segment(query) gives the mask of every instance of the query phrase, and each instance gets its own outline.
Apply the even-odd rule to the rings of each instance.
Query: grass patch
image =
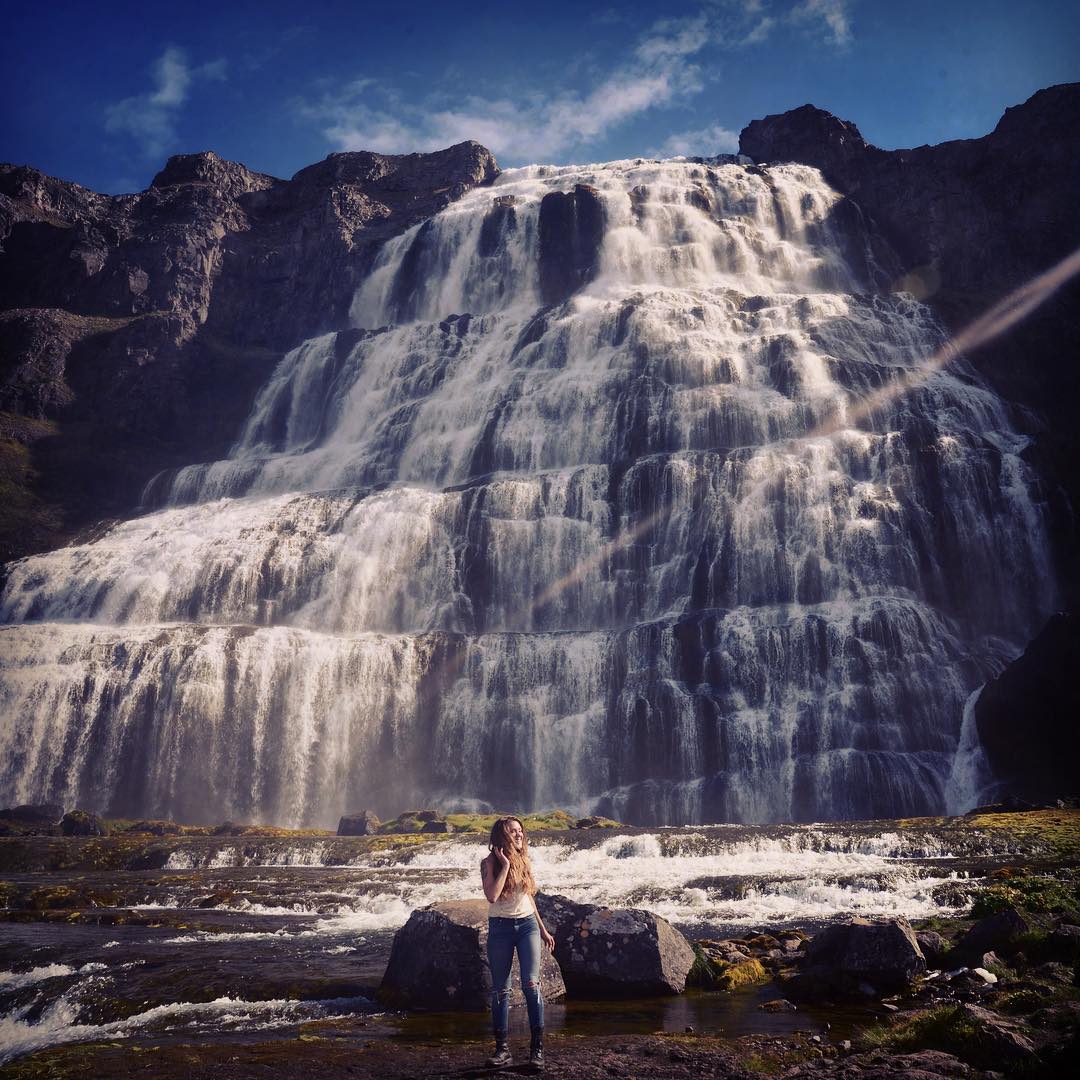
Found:
[[[1035,1011],[1043,1005],[1044,999],[1038,991],[1029,987],[1025,987],[1017,990],[1011,991],[997,998],[994,1003],[996,1010],[1012,1015],[1026,1015]]]
[[[1069,922],[1074,923],[1080,920],[1080,877],[1076,870],[1068,870],[1056,875],[1014,875],[982,888],[973,901],[970,913],[974,919],[997,913],[1011,907],[1019,908],[1030,913],[1059,915]]]
[[[982,1043],[977,1025],[966,1017],[958,1006],[944,1005],[915,1014],[892,1025],[875,1025],[862,1032],[858,1039],[861,1049],[881,1049],[896,1053],[908,1053],[924,1049],[932,1049],[950,1053],[966,1061],[977,1059],[982,1051]]]

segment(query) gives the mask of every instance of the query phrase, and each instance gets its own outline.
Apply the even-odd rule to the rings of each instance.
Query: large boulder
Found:
[[[108,831],[101,818],[94,814],[86,811],[75,809],[64,815],[60,823],[61,831],[64,836],[106,836]]]
[[[1030,924],[1018,910],[1009,907],[987,916],[976,922],[956,944],[955,951],[957,958],[964,960],[978,959],[989,950],[1009,956],[1015,949],[1015,942],[1018,937],[1031,929]]]
[[[815,993],[823,990],[842,993],[868,993],[901,988],[926,971],[926,961],[910,924],[902,916],[877,920],[852,916],[846,921],[829,926],[816,935],[807,946],[805,971],[797,978],[795,989],[802,994]]]
[[[364,810],[356,814],[345,815],[340,818],[337,830],[337,836],[360,836],[373,835],[377,833],[381,824],[380,820],[376,814],[369,810]]]
[[[682,934],[661,917],[641,909],[615,909],[575,903],[562,896],[537,894],[537,906],[556,943],[555,955],[562,970],[568,994],[572,997],[616,998],[682,993],[695,958],[693,949]]]
[[[491,974],[487,959],[487,928],[488,904],[483,900],[463,900],[436,904],[413,912],[408,921],[395,936],[389,961],[379,992],[380,999],[391,1006],[456,1011],[482,1011],[490,1008]],[[544,1001],[554,1001],[565,996],[566,990],[558,963],[546,949],[542,951],[540,982]],[[511,1005],[524,1005],[517,960],[515,955]]]
[[[64,808],[56,804],[22,804],[11,808],[0,809],[0,820],[31,828],[49,827],[58,823],[64,814]]]

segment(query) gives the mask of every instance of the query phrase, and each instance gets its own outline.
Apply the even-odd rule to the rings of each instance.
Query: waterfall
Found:
[[[969,696],[1023,646],[1054,603],[1041,508],[1006,409],[962,357],[940,371],[927,364],[945,336],[928,307],[888,289],[878,241],[813,168],[632,160],[591,166],[512,169],[386,245],[351,305],[353,328],[311,339],[287,354],[261,391],[226,460],[193,464],[150,485],[147,511],[91,541],[13,563],[0,602],[0,801],[61,801],[115,814],[326,825],[362,805],[387,815],[418,804],[595,810],[641,824],[834,819],[942,812],[957,790],[956,762],[978,750],[962,723]],[[865,412],[859,406],[894,379],[917,376],[912,389]]]

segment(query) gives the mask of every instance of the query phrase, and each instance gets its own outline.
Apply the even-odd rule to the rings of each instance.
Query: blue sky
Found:
[[[868,140],[887,149],[978,136],[992,129],[1006,106],[1022,102],[1040,87],[1080,79],[1080,5],[1048,0],[1021,3],[996,0],[700,0],[690,3],[468,3],[260,2],[162,3],[54,3],[9,5],[0,53],[0,160],[28,164],[103,192],[143,189],[169,154],[207,149],[283,178],[336,150],[371,149],[394,153],[437,148],[472,137],[490,147],[504,166],[536,161],[579,162],[642,155],[734,151],[739,130],[752,119],[811,102],[857,124]]]

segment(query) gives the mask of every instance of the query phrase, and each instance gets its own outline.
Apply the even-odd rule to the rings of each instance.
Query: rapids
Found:
[[[408,806],[566,808],[648,825],[883,817],[961,809],[987,784],[964,707],[975,690],[1023,647],[1054,602],[1041,509],[1007,410],[961,357],[940,371],[926,363],[945,338],[928,307],[889,289],[881,241],[812,168],[633,160],[590,166],[511,169],[385,246],[352,304],[353,329],[316,337],[288,353],[259,394],[228,458],[156,478],[145,494],[146,512],[93,540],[12,564],[0,601],[0,802],[55,801],[121,815],[328,825],[361,805],[390,817]],[[544,198],[560,192],[600,209],[596,252],[571,295],[552,300]],[[918,384],[863,415],[859,405],[899,376]]]
[[[414,908],[477,894],[485,836],[463,834],[394,850],[368,851],[363,841],[330,836],[165,838],[169,860],[158,870],[65,869],[5,874],[6,902],[15,916],[0,924],[0,1063],[46,1045],[125,1038],[146,1046],[170,1039],[240,1040],[268,1030],[297,1031],[305,1022],[343,1017],[353,1026],[380,1011],[376,995],[394,934]],[[542,888],[586,903],[642,906],[663,915],[692,939],[748,934],[796,926],[810,931],[838,916],[886,914],[917,918],[958,915],[977,882],[1003,863],[1031,857],[990,831],[930,826],[924,829],[870,823],[800,826],[714,826],[694,829],[588,830],[534,835],[530,851]],[[686,994],[686,1000],[621,1003],[617,1029],[630,1030],[639,1011],[644,1030],[683,1030],[686,1023],[756,1031],[805,1027],[814,1005],[775,1021],[756,1008],[778,989],[773,983],[746,994]],[[66,888],[81,898],[70,918],[29,921],[19,918],[37,891]],[[551,1008],[550,1027],[588,1030],[589,1005]],[[454,1016],[452,1035],[482,1037],[486,1017]]]

